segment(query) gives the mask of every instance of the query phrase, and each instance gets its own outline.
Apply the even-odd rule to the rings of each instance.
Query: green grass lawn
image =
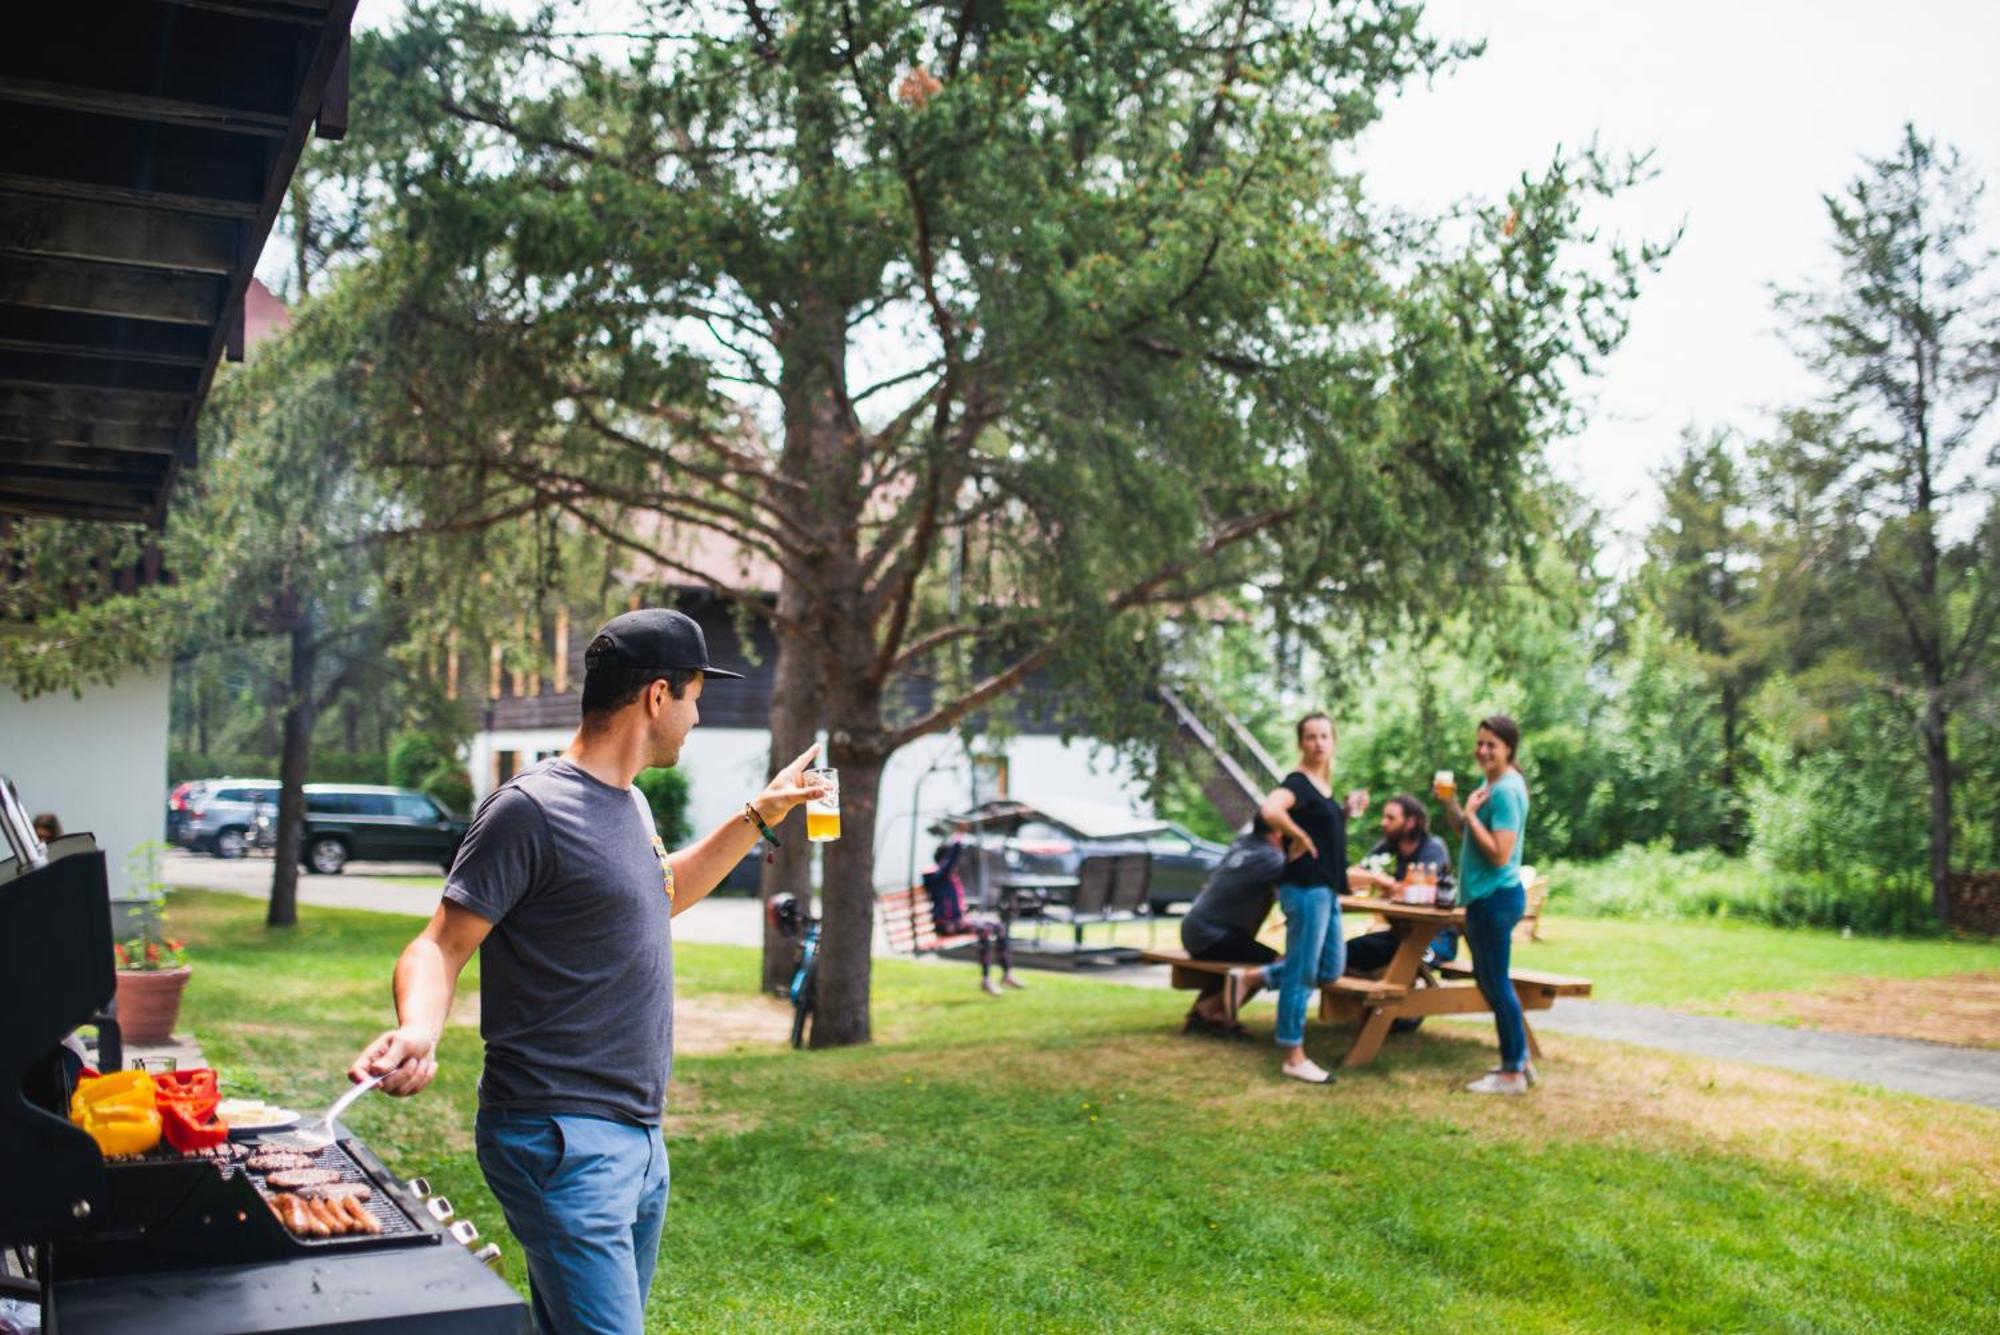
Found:
[[[1482,1101],[1452,1091],[1491,1062],[1490,1037],[1471,1026],[1431,1026],[1329,1091],[1278,1082],[1270,1047],[1184,1039],[1171,1032],[1184,999],[1157,991],[1034,974],[1030,991],[995,1001],[975,991],[966,966],[878,963],[874,1046],[798,1055],[758,1038],[679,1059],[669,1127],[674,1195],[648,1329],[981,1330],[1403,1330],[1432,1324],[1468,1330],[1965,1330],[1989,1327],[2000,1276],[2000,1113],[1549,1035],[1546,1085],[1528,1100]],[[307,908],[300,928],[273,937],[252,900],[182,892],[174,908],[197,961],[185,1019],[229,1080],[309,1108],[334,1095],[353,1052],[389,1019],[388,974],[411,919]],[[442,1046],[440,1082],[416,1100],[364,1099],[351,1121],[394,1165],[428,1175],[507,1250],[514,1282],[522,1268],[470,1152],[478,1037],[454,1026]],[[707,1046],[716,1017],[776,1018],[753,994],[754,951],[692,945],[678,950],[685,1047]],[[1568,967],[1587,939],[1562,927],[1546,966]],[[1309,1042],[1330,1063],[1340,1036],[1317,1029]]]
[[[1842,937],[1838,932],[1812,929],[1786,929],[1738,920],[1654,920],[1547,916],[1542,924],[1543,941],[1518,944],[1515,953],[1516,966],[1587,975],[1596,983],[1595,997],[1628,1002],[1729,1011],[1729,998],[1741,993],[1806,990],[1857,977],[1912,978],[2000,969],[2000,942],[1925,938]]]

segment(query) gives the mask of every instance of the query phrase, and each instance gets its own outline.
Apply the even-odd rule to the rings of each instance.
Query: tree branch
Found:
[[[1154,601],[1163,589],[1193,569],[1214,559],[1219,553],[1298,514],[1299,506],[1288,506],[1235,520],[1212,534],[1185,558],[1168,564],[1104,601],[1107,610],[1117,613]],[[1060,643],[1053,637],[1006,667],[992,674],[957,699],[891,733],[884,746],[889,752],[928,734],[948,728],[1006,692],[1053,657]]]

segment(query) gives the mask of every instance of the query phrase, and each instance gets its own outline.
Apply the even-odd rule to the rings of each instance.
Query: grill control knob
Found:
[[[473,1258],[477,1261],[496,1271],[500,1269],[501,1263],[501,1249],[498,1244],[489,1242],[473,1253]]]
[[[408,1180],[407,1185],[410,1192],[419,1200],[429,1197],[432,1193],[432,1188],[425,1177],[416,1177]]]
[[[479,1239],[479,1233],[474,1223],[469,1219],[459,1219],[449,1225],[449,1234],[462,1245],[472,1247]]]
[[[433,1218],[440,1223],[447,1223],[453,1218],[454,1210],[448,1199],[441,1196],[432,1197],[426,1201],[426,1208]]]

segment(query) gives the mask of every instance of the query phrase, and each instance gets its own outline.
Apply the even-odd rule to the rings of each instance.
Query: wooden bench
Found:
[[[977,935],[966,933],[941,936],[936,932],[931,894],[919,885],[910,889],[877,894],[877,907],[884,934],[892,951],[912,955],[940,951],[976,941]]]
[[[1171,965],[1171,987],[1184,990],[1201,990],[1210,978],[1226,974],[1236,968],[1262,968],[1259,963],[1198,960],[1190,958],[1184,950],[1162,949],[1139,952],[1141,962]],[[1323,996],[1341,998],[1359,1010],[1367,1010],[1403,998],[1406,989],[1377,979],[1345,976],[1321,988]]]
[[[1589,997],[1592,993],[1593,982],[1585,978],[1532,970],[1514,969],[1509,972],[1524,1009],[1547,1009],[1557,997]],[[1469,980],[1474,977],[1474,970],[1470,962],[1444,962],[1436,966],[1440,975]]]

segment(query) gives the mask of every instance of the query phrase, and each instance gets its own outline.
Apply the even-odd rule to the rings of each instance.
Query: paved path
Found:
[[[1562,999],[1551,1011],[1530,1016],[1537,1028],[1791,1070],[2000,1109],[2000,1052],[1911,1040],[1788,1027],[1611,1002]]]
[[[1530,1015],[1536,1028],[1796,1071],[2000,1109],[2000,1051],[1964,1048],[1918,1041],[1784,1027],[1612,1002],[1563,999],[1551,1010]],[[302,904],[429,916],[438,901],[435,887],[383,879],[398,874],[437,878],[435,866],[381,864],[331,877],[302,875],[299,882]],[[729,896],[712,899],[676,919],[673,930],[679,941],[756,946],[761,942],[761,906],[756,899]],[[172,884],[265,898],[272,865],[262,858],[227,862],[205,856],[176,853],[167,858],[163,876]],[[1168,980],[1166,969],[1140,966],[1082,970],[1077,976],[1136,986],[1164,988]],[[1464,1018],[1467,1023],[1491,1023],[1484,1016]],[[878,939],[877,954],[887,953]]]

